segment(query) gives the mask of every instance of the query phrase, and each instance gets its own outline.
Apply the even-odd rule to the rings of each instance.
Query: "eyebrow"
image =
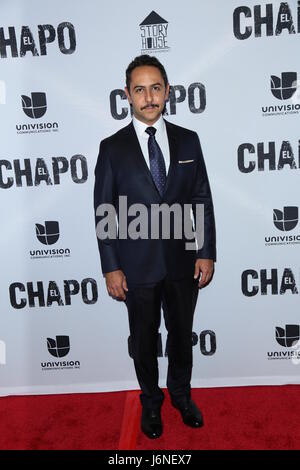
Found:
[[[160,82],[156,82],[158,83],[154,83],[149,86],[151,87],[159,85],[162,86],[162,83]],[[145,85],[136,85],[134,88],[134,90],[137,88],[145,88]]]

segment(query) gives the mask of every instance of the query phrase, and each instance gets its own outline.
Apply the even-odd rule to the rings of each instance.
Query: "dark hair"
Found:
[[[136,68],[142,66],[153,66],[159,69],[160,72],[164,81],[165,86],[167,87],[168,83],[168,79],[166,71],[164,67],[156,57],[148,55],[140,55],[135,58],[128,66],[126,70],[126,84],[128,91],[130,90],[131,76],[132,71]]]

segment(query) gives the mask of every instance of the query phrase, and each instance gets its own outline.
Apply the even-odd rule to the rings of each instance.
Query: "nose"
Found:
[[[145,99],[147,103],[151,103],[152,101],[152,90],[150,89],[146,89],[145,98]]]

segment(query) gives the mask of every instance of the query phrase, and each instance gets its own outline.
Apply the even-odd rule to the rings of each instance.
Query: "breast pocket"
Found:
[[[191,158],[180,159],[177,160],[177,164],[176,166],[179,173],[190,173],[196,170],[197,162],[196,158],[189,157]]]
[[[176,164],[176,168],[177,188],[179,192],[187,194],[191,191],[195,177],[197,165],[197,161],[196,158],[190,157],[185,157],[177,160]]]
[[[185,159],[183,160],[178,160],[178,164],[181,165],[187,165],[195,162],[195,159]]]

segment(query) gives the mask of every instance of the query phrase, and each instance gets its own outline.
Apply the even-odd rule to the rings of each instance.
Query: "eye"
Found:
[[[144,90],[141,88],[136,88],[135,92],[136,90],[136,93],[140,93]]]
[[[153,90],[156,91],[160,91],[160,86],[159,85],[155,85],[154,87],[153,85]]]

